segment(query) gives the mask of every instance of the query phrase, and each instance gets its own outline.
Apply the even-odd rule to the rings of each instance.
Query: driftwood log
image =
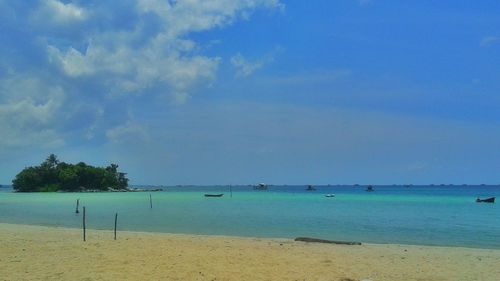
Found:
[[[295,238],[294,241],[308,242],[323,243],[335,244],[346,245],[361,245],[361,243],[359,242],[338,241],[329,240],[313,238],[305,237],[297,237],[299,238]]]

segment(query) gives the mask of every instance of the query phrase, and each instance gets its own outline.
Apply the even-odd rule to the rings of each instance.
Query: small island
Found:
[[[126,173],[118,172],[118,165],[112,164],[105,168],[88,165],[82,162],[75,165],[59,161],[55,155],[51,154],[45,161],[38,166],[28,167],[19,172],[13,181],[13,189],[18,192],[50,192],[63,191],[72,192],[95,191],[128,191],[128,180],[126,177]]]

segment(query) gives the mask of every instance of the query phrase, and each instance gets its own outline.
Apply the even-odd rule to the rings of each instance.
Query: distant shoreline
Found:
[[[309,186],[325,188],[332,187],[330,188],[339,187],[366,188],[368,186],[385,188],[390,187],[404,187],[408,188],[431,187],[500,187],[500,184],[311,184],[313,185],[305,184],[292,184],[288,185],[284,184],[269,184],[268,187],[271,188],[289,187],[296,188],[303,188]],[[244,184],[236,184],[230,185],[226,184],[206,185],[142,185],[131,185],[126,189],[107,190],[87,189],[80,191],[34,191],[37,192],[114,192],[121,191],[125,192],[138,191],[161,191],[165,189],[186,188],[203,188],[220,187],[225,188],[233,187],[237,188],[252,187],[256,185]],[[13,189],[12,185],[0,185],[0,188]]]
[[[83,189],[80,191],[68,191],[64,190],[54,191],[20,191],[12,190],[13,193],[103,193],[124,192],[156,192],[163,191],[163,189],[162,188],[150,189],[132,188],[129,188],[125,189],[111,189],[107,190],[87,189]],[[7,187],[3,186],[5,187],[0,187],[0,188],[11,189],[12,189],[12,186]]]

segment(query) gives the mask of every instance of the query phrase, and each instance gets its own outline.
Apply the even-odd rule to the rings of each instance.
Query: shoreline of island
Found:
[[[500,271],[495,265],[500,264],[500,250],[455,247],[384,244],[341,245],[299,242],[284,238],[262,238],[125,231],[119,231],[117,240],[113,240],[113,230],[88,230],[86,243],[82,241],[82,231],[74,228],[39,226],[0,223],[0,238],[1,242],[0,261],[4,266],[2,276],[8,280],[18,280],[34,278],[51,279],[81,279],[85,278],[111,280],[116,279],[144,280],[148,279],[207,280],[303,280],[417,280],[421,278],[432,280],[492,280]],[[139,265],[143,268],[138,272],[135,265]]]
[[[500,248],[494,248],[471,246],[440,245],[422,244],[388,243],[371,242],[348,240],[339,240],[327,239],[319,237],[298,237],[294,238],[290,237],[273,237],[257,236],[235,235],[213,234],[188,233],[180,232],[168,232],[141,230],[124,230],[118,229],[117,231],[118,235],[122,234],[141,235],[177,236],[224,239],[239,239],[258,240],[281,241],[285,241],[309,244],[315,244],[357,246],[363,245],[374,246],[388,246],[409,247],[448,248],[453,249],[476,250],[485,250],[500,251]],[[16,228],[17,226],[21,228],[25,227],[30,228],[46,228],[51,230],[72,231],[79,232],[82,236],[82,228],[76,227],[53,225],[29,224],[22,223],[0,222],[0,231],[7,226]],[[90,227],[86,227],[86,233],[98,232],[108,233],[112,235],[114,229],[102,229]],[[321,240],[324,242],[316,241],[307,242],[303,240]]]

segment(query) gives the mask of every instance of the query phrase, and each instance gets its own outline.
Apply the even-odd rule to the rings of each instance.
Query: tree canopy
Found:
[[[75,165],[59,161],[55,155],[51,154],[45,161],[38,166],[28,167],[19,172],[13,181],[13,189],[20,192],[60,191],[77,191],[92,190],[107,191],[112,189],[119,190],[127,189],[128,185],[128,180],[125,173],[118,172],[118,165],[112,164],[104,168],[91,166],[81,162]]]

